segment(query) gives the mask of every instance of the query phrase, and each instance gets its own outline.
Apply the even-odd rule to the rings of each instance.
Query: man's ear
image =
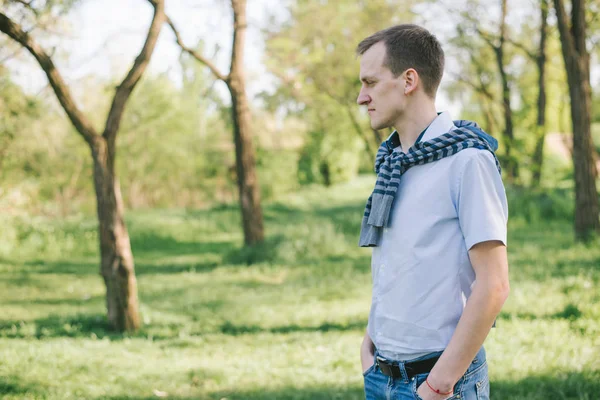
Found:
[[[419,83],[419,76],[416,70],[412,68],[408,68],[403,74],[405,79],[405,84],[404,93],[405,95],[409,95],[414,92],[415,92]]]

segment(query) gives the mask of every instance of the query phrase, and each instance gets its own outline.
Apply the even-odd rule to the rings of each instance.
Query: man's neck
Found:
[[[416,141],[419,136],[432,122],[437,117],[437,113],[433,104],[429,105],[431,106],[421,108],[419,113],[415,110],[406,110],[401,120],[397,121],[394,127],[398,133],[403,151],[406,151],[415,144]]]

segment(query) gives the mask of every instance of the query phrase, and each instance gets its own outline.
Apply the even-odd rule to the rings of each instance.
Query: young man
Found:
[[[361,91],[356,102],[367,107],[373,129],[392,127],[397,130],[381,145],[376,160],[377,183],[366,207],[361,230],[360,246],[373,247],[372,262],[373,293],[368,325],[361,348],[361,360],[367,399],[415,399],[431,400],[454,399],[489,399],[489,385],[485,352],[482,346],[509,292],[506,244],[507,202],[495,153],[497,142],[470,121],[453,121],[447,113],[436,113],[435,96],[443,74],[444,53],[437,39],[425,29],[414,25],[399,25],[378,32],[359,43]]]

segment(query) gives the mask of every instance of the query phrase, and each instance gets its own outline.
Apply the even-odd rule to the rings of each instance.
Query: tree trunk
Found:
[[[506,151],[505,155],[507,162],[507,172],[509,180],[515,182],[519,176],[518,164],[515,157],[512,153],[514,141],[514,130],[513,125],[509,83],[507,74],[504,67],[504,45],[506,38],[506,27],[507,5],[507,0],[502,0],[501,4],[502,8],[502,16],[500,30],[499,44],[495,49],[496,59],[501,79],[502,86],[503,110],[505,125],[503,141]]]
[[[319,170],[323,179],[325,187],[330,187],[331,185],[331,178],[329,164],[326,160],[322,160],[319,166]]]
[[[236,150],[236,165],[238,186],[243,224],[245,244],[252,245],[264,241],[263,216],[260,201],[260,190],[257,177],[254,145],[252,141],[251,120],[249,105],[245,89],[245,81],[243,67],[243,59],[245,32],[247,27],[246,16],[246,0],[231,0],[234,13],[234,35],[230,73],[227,82],[232,98],[232,115],[234,124],[234,138]]]
[[[94,180],[97,199],[97,211],[99,226],[101,265],[101,271],[106,287],[106,303],[109,323],[112,328],[118,331],[133,331],[139,328],[140,322],[138,311],[137,285],[134,268],[134,262],[128,233],[124,219],[124,209],[119,182],[114,172],[114,153],[109,150],[109,146],[104,138],[97,137],[92,148],[92,155],[94,163]]]
[[[548,0],[541,0],[541,14],[540,37],[540,43],[536,62],[538,70],[538,90],[537,112],[536,135],[536,144],[533,157],[533,162],[532,187],[540,187],[541,181],[541,176],[543,165],[543,159],[544,145],[546,133],[546,122],[545,118],[546,104],[545,72],[546,56],[547,23],[548,13]]]
[[[596,169],[593,153],[593,145],[591,135],[591,91],[589,81],[583,79],[578,82],[569,82],[571,101],[571,115],[573,126],[573,158],[575,174],[576,205],[575,212],[575,231],[578,239],[587,240],[594,231],[600,233],[598,194],[595,181]],[[578,78],[573,78],[568,81],[576,81]],[[575,74],[574,70],[568,75]]]
[[[594,150],[591,135],[591,98],[590,75],[590,58],[586,48],[585,4],[584,0],[572,0],[572,22],[570,28],[562,0],[554,0],[560,34],[562,51],[567,73],[571,103],[571,113],[573,132],[573,158],[575,177],[575,235],[578,240],[589,240],[595,232],[600,234],[600,226],[598,194],[595,181],[596,171],[593,154]]]

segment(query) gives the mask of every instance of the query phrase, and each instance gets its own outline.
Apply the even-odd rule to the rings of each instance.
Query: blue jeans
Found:
[[[422,399],[416,393],[419,386],[424,383],[429,373],[426,373],[417,375],[408,380],[403,366],[405,362],[396,362],[400,367],[403,377],[399,378],[394,378],[384,375],[376,365],[372,366],[363,374],[366,400],[418,400]],[[473,400],[489,400],[489,384],[487,363],[484,348],[482,347],[462,378],[457,382],[454,388],[454,394],[447,399]],[[408,360],[407,362],[432,358],[441,354],[441,352],[437,352],[412,360]]]

